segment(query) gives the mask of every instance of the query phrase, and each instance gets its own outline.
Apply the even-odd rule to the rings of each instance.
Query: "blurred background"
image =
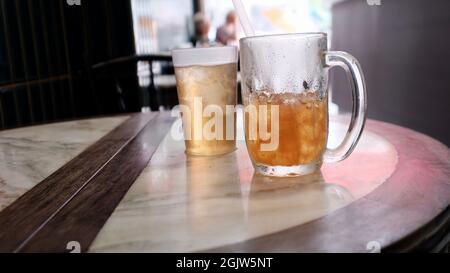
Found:
[[[232,11],[232,0],[0,0],[0,129],[85,117],[141,111],[167,110],[178,103],[170,49],[197,46],[216,46],[224,44],[238,45],[238,39],[243,36],[242,30]],[[328,32],[331,49],[347,51],[359,59],[365,72],[369,93],[369,118],[395,123],[430,135],[450,146],[450,50],[450,0],[273,0],[243,0],[257,34],[308,32]],[[331,81],[333,106],[341,113],[351,112],[351,94],[343,71],[332,70]]]

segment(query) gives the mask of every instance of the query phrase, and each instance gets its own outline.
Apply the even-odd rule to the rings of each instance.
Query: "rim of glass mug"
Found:
[[[294,33],[274,34],[270,34],[247,37],[240,38],[240,42],[243,42],[247,40],[267,39],[268,38],[285,38],[295,36],[302,36],[311,38],[318,37],[316,38],[328,37],[328,34],[324,32],[306,32],[302,33]]]
[[[195,65],[204,66],[211,66],[216,65],[233,63],[237,63],[238,59],[238,51],[236,46],[218,46],[216,47],[188,48],[176,49],[171,51],[173,62],[174,67],[180,67],[197,66]]]

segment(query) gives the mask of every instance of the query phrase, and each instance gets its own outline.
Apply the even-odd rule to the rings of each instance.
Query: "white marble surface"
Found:
[[[397,161],[397,154],[394,147],[380,136],[365,130],[360,143],[349,159],[340,163],[323,166],[320,173],[299,178],[272,178],[255,175],[243,141],[238,141],[238,150],[225,156],[211,157],[187,157],[184,152],[184,142],[173,140],[169,134],[161,144],[147,167],[133,185],[100,232],[90,248],[90,252],[180,252],[199,251],[234,243],[279,231],[316,219],[332,212],[358,199],[372,191],[384,182],[394,172]],[[330,146],[337,144],[347,129],[341,122],[331,122]]]
[[[85,149],[128,118],[125,116],[117,117],[90,119],[28,127],[10,130],[0,131],[0,210],[6,207],[23,194],[66,163],[80,153]]]

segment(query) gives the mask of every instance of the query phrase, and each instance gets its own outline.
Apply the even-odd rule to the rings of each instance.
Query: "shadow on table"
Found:
[[[342,186],[325,182],[321,172],[318,172],[310,175],[292,178],[267,177],[257,174],[253,175],[248,201],[247,215],[250,230],[257,230],[257,233],[266,233],[307,222],[323,216],[331,212],[352,202],[354,198],[350,192]]]

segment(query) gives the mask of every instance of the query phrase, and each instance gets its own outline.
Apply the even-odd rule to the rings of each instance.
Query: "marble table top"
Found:
[[[298,178],[277,178],[255,175],[246,148],[242,133],[242,123],[238,122],[238,134],[237,151],[226,155],[214,157],[199,157],[187,156],[184,152],[184,142],[167,135],[152,158],[148,166],[132,186],[103,228],[89,250],[95,252],[196,252],[242,241],[283,230],[321,217],[351,203],[372,191],[386,180],[396,168],[397,156],[395,148],[381,136],[366,130],[358,147],[349,159],[337,164],[325,164],[320,173]],[[329,146],[336,146],[346,133],[346,124],[337,121],[331,123]]]
[[[154,150],[137,174],[114,203],[104,203],[105,208],[112,205],[111,212],[104,212],[105,221],[94,224],[98,228],[85,250],[92,252],[166,252],[253,251],[257,250],[276,251],[365,251],[366,244],[374,241],[388,247],[442,214],[449,204],[450,152],[447,147],[428,137],[403,128],[370,120],[358,145],[348,160],[333,164],[325,164],[319,173],[295,178],[275,178],[255,175],[243,141],[242,117],[237,117],[238,138],[236,151],[223,156],[209,157],[187,156],[184,152],[184,142],[158,127],[158,122],[150,119],[141,125],[140,141],[121,139],[125,144],[115,154],[143,152],[153,145]],[[0,132],[0,222],[8,217],[1,212],[44,179],[76,157],[88,147],[120,125],[133,123],[128,115],[59,123],[9,130]],[[57,219],[57,213],[72,216],[73,224],[63,226],[69,229],[79,223],[85,226],[98,220],[95,212],[80,215],[68,202],[79,204],[85,202],[75,198],[64,203],[68,211],[57,212],[52,217]],[[348,116],[332,116],[330,120],[330,134],[328,146],[336,146],[344,136],[348,125]],[[50,218],[46,222],[49,230],[58,229],[59,222]],[[128,161],[126,157],[111,163],[109,159],[105,164],[117,164],[118,168]],[[156,132],[162,136],[157,144],[147,139]],[[34,252],[52,248],[34,244]],[[37,236],[36,242],[51,240],[43,235]],[[424,197],[420,203],[414,204],[409,200],[418,200],[417,196]],[[123,174],[120,181],[126,181],[127,174]],[[126,126],[114,134],[128,130]],[[369,238],[351,238],[365,235]],[[376,218],[386,214],[386,219]]]
[[[0,131],[0,210],[6,207],[27,191],[44,179],[114,128],[127,119],[127,115],[118,117],[111,117],[56,123],[38,126],[27,127],[10,130]]]

